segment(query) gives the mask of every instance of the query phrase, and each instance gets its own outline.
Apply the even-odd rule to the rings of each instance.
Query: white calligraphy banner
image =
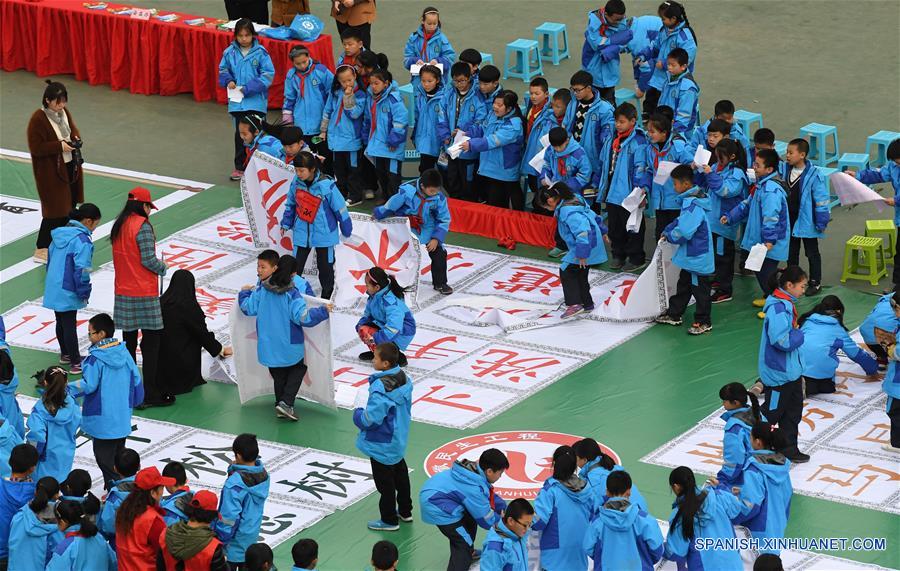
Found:
[[[290,232],[286,232],[282,237],[280,222],[283,214],[288,191],[295,176],[294,169],[270,155],[256,151],[251,158],[241,180],[241,191],[243,202],[254,244],[260,248],[272,248],[286,254],[293,253],[293,249]]]
[[[676,246],[666,243],[658,246],[648,266],[637,278],[625,277],[612,288],[608,288],[605,297],[595,298],[596,309],[587,318],[605,321],[648,321],[658,316],[667,309],[668,300],[675,292],[680,269],[670,261]]]
[[[21,238],[37,231],[41,222],[40,202],[35,200],[22,198],[6,195],[0,195],[0,246],[9,244]]]

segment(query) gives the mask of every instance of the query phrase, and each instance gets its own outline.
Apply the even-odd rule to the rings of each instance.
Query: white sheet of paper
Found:
[[[635,187],[632,191],[622,202],[621,206],[632,213],[638,209],[645,196],[645,193],[643,189],[639,187]]]
[[[869,202],[875,202],[875,205],[879,212],[885,208],[886,204],[883,197],[873,190],[853,177],[843,172],[834,172],[830,177],[831,186],[840,201],[841,206],[845,206]]]
[[[766,257],[768,251],[764,243],[758,243],[753,246],[749,252],[749,254],[745,264],[746,269],[756,272],[760,270]]]
[[[544,176],[541,180],[541,184],[548,187],[552,186],[552,182],[548,177]]]
[[[539,142],[542,147],[546,149],[550,144],[549,139],[549,133],[542,136],[539,140]]]
[[[529,161],[529,165],[534,168],[539,174],[543,168],[544,164],[545,154],[548,147],[544,147]]]
[[[357,391],[354,402],[354,409],[359,408],[366,408],[368,400],[369,394],[369,389],[368,385],[359,387]]]
[[[693,162],[697,165],[707,165],[712,155],[712,153],[704,148],[700,145],[698,145],[694,155]]]
[[[641,223],[642,222],[643,212],[644,209],[640,208],[636,208],[635,210],[631,212],[628,219],[626,224],[626,228],[627,232],[634,233],[639,232]]]
[[[462,131],[458,131],[452,143],[447,150],[448,155],[454,160],[458,158],[463,151],[461,147],[462,142],[470,140],[470,137],[466,136]]]
[[[660,161],[655,175],[653,181],[655,184],[662,185],[668,181],[671,175],[672,170],[679,165],[679,163],[668,161]]]
[[[753,183],[756,181],[756,177],[755,170],[752,168],[747,168],[746,173],[750,182]]]
[[[227,94],[229,101],[233,102],[238,103],[242,102],[244,95],[242,91],[239,87],[233,88],[227,88]]]
[[[410,68],[410,73],[414,76],[418,76],[422,67],[428,64],[412,64]],[[430,64],[440,69],[442,75],[444,70],[443,68],[443,64],[438,63],[436,64]]]

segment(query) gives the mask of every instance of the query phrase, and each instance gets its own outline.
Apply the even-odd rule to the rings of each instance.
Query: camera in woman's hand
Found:
[[[75,164],[80,166],[84,163],[84,159],[80,150],[83,144],[83,140],[77,137],[72,137],[70,141],[66,141],[72,148],[71,154]]]

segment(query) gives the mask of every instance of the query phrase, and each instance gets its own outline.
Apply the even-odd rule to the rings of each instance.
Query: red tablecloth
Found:
[[[82,0],[0,0],[0,21],[3,31],[0,35],[0,67],[7,71],[22,69],[35,72],[39,76],[70,74],[93,85],[108,84],[115,90],[127,89],[133,93],[169,95],[191,92],[195,100],[226,102],[226,91],[218,86],[218,65],[223,51],[233,39],[232,32],[205,26],[188,26],[183,22],[197,17],[180,14],[176,22],[163,22],[152,18],[146,21],[84,7]],[[313,58],[334,69],[331,36],[323,33],[314,43],[260,39],[274,61],[275,77],[269,92],[269,108],[281,108],[284,78],[291,64],[288,54],[292,46],[299,44],[307,45]],[[109,7],[122,7],[118,3]]]
[[[515,242],[550,248],[555,246],[556,219],[553,217],[495,207],[451,198],[448,202],[451,215],[450,231],[483,236],[498,240],[511,237]]]

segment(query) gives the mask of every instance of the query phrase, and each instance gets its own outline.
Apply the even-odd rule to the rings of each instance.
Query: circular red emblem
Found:
[[[464,459],[477,461],[483,451],[490,448],[497,448],[506,454],[511,466],[494,485],[495,491],[505,499],[524,498],[530,500],[535,499],[545,480],[552,476],[552,456],[556,448],[562,445],[570,445],[585,437],[562,433],[539,431],[504,431],[469,436],[452,441],[432,451],[425,459],[424,466],[426,472],[429,476],[450,468],[454,461]],[[600,442],[601,449],[619,464],[619,456],[612,450]]]

